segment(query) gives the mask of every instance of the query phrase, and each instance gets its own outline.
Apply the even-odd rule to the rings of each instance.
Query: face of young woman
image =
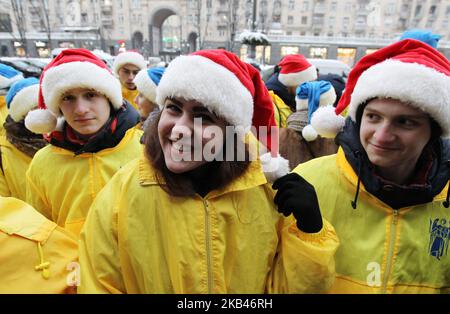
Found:
[[[163,152],[167,168],[172,172],[178,174],[193,170],[211,161],[211,154],[216,155],[220,153],[224,143],[226,123],[224,120],[217,117],[202,105],[195,101],[188,101],[178,98],[176,99],[167,99],[163,108],[158,126],[159,139]]]
[[[149,100],[144,96],[140,93],[137,93],[139,94],[135,97],[134,101],[137,105],[139,113],[142,118],[147,118],[152,111],[157,107],[157,105]]]
[[[109,118],[111,109],[108,99],[103,95],[94,90],[83,88],[77,88],[65,92],[62,98],[60,108],[67,123],[78,133],[82,135],[94,135],[103,127]]]
[[[366,152],[371,163],[378,167],[384,173],[393,175],[392,179],[410,174],[415,168],[416,164],[431,136],[431,129],[429,117],[426,113],[403,102],[391,99],[374,99],[368,103],[364,110],[361,121],[360,136],[360,140]]]

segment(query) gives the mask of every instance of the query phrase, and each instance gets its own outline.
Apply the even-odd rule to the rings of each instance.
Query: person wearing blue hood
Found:
[[[8,114],[8,110],[7,110],[5,97],[8,91],[10,86],[15,82],[20,80],[24,78],[22,73],[7,65],[0,63],[0,135],[3,135],[5,132],[3,128],[3,124]]]
[[[38,105],[39,80],[35,78],[28,78],[15,82],[10,88],[6,97],[7,106],[9,113],[4,124],[3,123],[6,135],[0,137],[0,196],[9,197],[13,197],[26,201],[26,185],[25,174],[32,159],[37,151],[46,146],[47,144],[42,135],[33,133],[26,128],[24,124],[25,117],[29,111],[35,109]]]
[[[146,125],[159,113],[159,109],[156,103],[156,88],[158,85],[165,70],[165,68],[161,67],[154,67],[156,68],[143,69],[135,76],[134,83],[139,93],[135,98],[134,101],[137,105],[138,110],[140,115],[140,123],[136,127],[144,130]]]
[[[430,31],[418,29],[413,29],[405,31],[402,35],[401,34],[400,40],[407,39],[413,39],[421,41],[436,49],[437,49],[438,43],[442,36],[437,34],[434,34]]]

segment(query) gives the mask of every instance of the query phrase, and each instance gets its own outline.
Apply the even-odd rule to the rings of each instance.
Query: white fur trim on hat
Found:
[[[51,113],[49,109],[38,109],[29,111],[25,119],[25,127],[34,133],[39,134],[44,134],[49,133],[54,131],[57,125],[57,120],[56,116]]]
[[[337,96],[335,91],[333,87],[331,87],[331,88],[320,96],[319,106],[325,106],[334,104],[335,101]],[[296,110],[298,111],[306,109],[308,109],[308,102],[309,102],[308,98],[304,99],[301,99],[297,97],[295,98],[296,102]]]
[[[289,161],[278,154],[277,157],[272,157],[271,152],[260,155],[260,160],[262,165],[263,171],[268,182],[272,183],[279,178],[289,173],[290,172]]]
[[[68,90],[76,88],[85,88],[92,89],[106,96],[117,111],[122,105],[122,95],[121,86],[119,80],[112,75],[108,70],[100,67],[90,62],[77,62],[64,63],[50,68],[44,72],[44,76],[42,82],[42,91],[45,103],[48,109],[56,116],[60,116],[60,112],[59,108],[62,95]]]
[[[296,87],[300,85],[305,82],[317,80],[317,74],[316,67],[313,65],[307,68],[307,69],[300,72],[283,74],[284,73],[279,74],[278,78],[281,83],[286,86],[294,86]]]
[[[218,116],[235,126],[250,127],[252,122],[253,112],[253,99],[249,91],[233,73],[223,66],[206,57],[195,55],[181,56],[173,60],[165,71],[157,88],[157,95],[156,102],[162,108],[166,99],[170,97],[178,97],[187,100],[195,100],[203,105]]]
[[[147,69],[142,69],[136,76],[134,80],[137,89],[145,98],[154,103],[156,102],[156,89],[157,85],[153,82],[151,78],[149,77]]]
[[[113,67],[113,71],[115,75],[118,75],[118,72],[120,68],[126,64],[131,64],[137,66],[140,70],[145,68],[147,67],[147,63],[145,61],[144,57],[140,54],[136,52],[132,52],[131,51],[127,52],[123,52],[117,55],[114,60]]]
[[[304,127],[302,131],[302,136],[306,141],[310,142],[316,140],[318,136],[318,134],[314,128],[309,124]]]
[[[422,110],[430,115],[440,126],[443,132],[443,137],[450,137],[450,77],[429,67],[415,63],[406,63],[391,59],[377,64],[371,67],[362,73],[355,86],[351,99],[349,110],[349,114],[354,121],[356,120],[356,113],[359,106],[368,100],[374,98],[389,98],[402,101]]]
[[[336,115],[335,108],[331,105],[323,107],[319,107],[313,114],[311,118],[311,124],[317,133],[323,137],[330,138],[334,138],[343,128],[345,123],[345,119],[340,115]]]
[[[0,75],[0,89],[8,88],[9,87],[14,83],[20,80],[24,79],[23,75],[20,73],[13,77],[9,78],[4,77]]]
[[[9,113],[12,119],[16,122],[18,122],[25,118],[28,112],[38,106],[39,87],[38,83],[24,88],[17,93],[14,97],[10,104]]]

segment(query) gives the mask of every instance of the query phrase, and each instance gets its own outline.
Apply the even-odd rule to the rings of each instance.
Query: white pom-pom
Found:
[[[323,137],[330,138],[334,138],[343,128],[345,124],[345,118],[335,113],[335,108],[331,105],[323,107],[319,107],[313,114],[311,120],[311,124],[318,134],[319,134]]]
[[[277,157],[272,157],[270,152],[262,155],[260,157],[261,162],[264,173],[268,182],[273,183],[277,179],[289,173],[290,172],[289,161],[279,155],[279,153]]]
[[[318,134],[314,128],[309,124],[310,125],[305,126],[302,131],[302,136],[306,141],[310,142],[316,140],[318,136]]]
[[[25,127],[34,133],[38,134],[42,134],[49,133],[55,130],[57,123],[57,119],[47,108],[46,110],[40,109],[36,109],[38,110],[33,110],[28,113],[25,119]]]

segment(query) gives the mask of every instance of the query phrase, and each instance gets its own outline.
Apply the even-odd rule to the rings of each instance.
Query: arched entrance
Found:
[[[174,8],[168,7],[160,7],[155,10],[153,14],[150,15],[151,19],[149,25],[150,49],[150,53],[154,56],[158,56],[160,51],[163,47],[162,42],[162,33],[161,29],[164,22],[167,18],[173,15],[179,15]]]
[[[132,37],[132,45],[133,49],[137,50],[141,50],[143,47],[143,35],[142,33],[137,31],[137,32],[134,33]]]
[[[198,35],[195,33],[193,32],[189,34],[188,39],[188,43],[189,53],[193,52],[197,50],[197,41]]]

